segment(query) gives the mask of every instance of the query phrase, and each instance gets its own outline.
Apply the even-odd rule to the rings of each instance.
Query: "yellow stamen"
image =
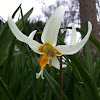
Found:
[[[49,59],[49,66],[51,69],[52,63],[52,59]]]
[[[47,56],[47,54],[45,52],[43,56],[42,55],[42,60],[44,60]]]
[[[45,60],[45,59],[40,62],[40,66],[42,66],[44,64]]]
[[[43,63],[43,64],[41,68],[42,69],[47,65],[48,61],[47,57]]]
[[[42,57],[40,61],[40,65],[41,67],[44,63],[46,59],[47,55],[46,52]]]
[[[40,63],[42,58],[42,56],[41,56],[38,61],[38,63]]]
[[[53,59],[55,55],[61,55],[61,53],[54,47],[50,44],[48,43],[43,44],[45,45],[39,46],[38,50],[40,53],[44,53],[44,55],[39,58],[38,62],[40,65],[42,70],[47,64],[48,62],[48,58],[49,60],[49,67],[53,66],[52,65],[52,59]]]

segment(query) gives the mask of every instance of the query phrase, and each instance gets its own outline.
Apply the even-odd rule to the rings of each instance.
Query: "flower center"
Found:
[[[39,58],[38,63],[40,63],[41,69],[43,69],[47,64],[49,60],[49,67],[53,66],[52,65],[52,60],[56,54],[59,55],[61,55],[61,53],[51,45],[47,43],[45,44],[44,45],[39,47],[38,51],[42,53],[44,53],[44,55]]]

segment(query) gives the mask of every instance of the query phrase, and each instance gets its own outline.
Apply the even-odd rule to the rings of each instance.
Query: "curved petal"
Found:
[[[29,38],[33,40],[35,34],[37,30],[34,30],[34,31],[30,33]],[[39,52],[38,52],[36,48],[35,50],[35,47],[29,44],[29,47],[35,52],[39,54],[44,54]],[[42,45],[42,44],[41,43],[41,45]]]
[[[60,69],[60,64],[56,56],[52,59],[52,66],[56,67],[54,68]]]
[[[11,17],[8,17],[8,24],[11,30],[14,35],[18,40],[27,44],[33,48],[31,49],[35,52],[40,54],[40,52],[38,52],[38,47],[42,45],[43,44],[38,43],[37,41],[33,40],[27,36],[22,33],[17,27],[15,23],[13,21]],[[31,36],[30,35],[30,37],[31,37]]]
[[[54,46],[55,46],[57,41],[57,37],[61,23],[61,21],[63,17],[65,10],[66,9],[62,6],[60,6],[60,8],[59,6],[51,16],[47,22],[45,26],[42,34],[41,39],[44,44],[46,43],[50,43],[51,44]]]
[[[60,70],[60,65],[59,61],[56,56],[52,59],[52,66],[53,66],[58,69]],[[66,66],[68,65],[64,66],[66,65],[62,65],[62,68],[68,67]]]
[[[72,33],[70,43],[70,45],[74,45],[76,42],[76,29],[74,23],[72,25]]]
[[[68,45],[70,46],[63,45],[59,45],[55,47],[57,50],[63,54],[71,55],[77,53],[85,44],[88,40],[91,32],[92,30],[92,25],[89,21],[88,23],[88,32],[86,36],[85,36],[81,42],[77,43],[74,45]]]
[[[35,30],[31,32],[29,36],[29,38],[33,39],[35,34],[36,34],[37,30]]]

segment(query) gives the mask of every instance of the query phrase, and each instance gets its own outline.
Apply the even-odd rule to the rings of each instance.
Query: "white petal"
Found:
[[[67,66],[68,65],[64,64],[63,63],[62,68],[66,68]]]
[[[52,44],[54,47],[56,45],[57,39],[58,34],[61,23],[61,21],[63,17],[65,10],[66,9],[62,6],[60,6],[60,8],[59,6],[51,16],[47,22],[44,29],[42,34],[41,39],[43,43],[47,43],[45,42]]]
[[[37,48],[36,50],[34,46],[29,44],[29,47],[35,52],[39,54],[44,54],[39,52],[38,53]],[[30,33],[29,38],[33,40],[34,36],[36,32],[36,30],[34,30],[34,31]],[[42,44],[41,43],[41,45],[42,45]]]
[[[38,30],[34,30],[34,31],[30,33],[29,38],[33,39],[35,34],[37,31]]]
[[[68,45],[70,46],[63,45],[59,45],[55,47],[57,50],[63,54],[71,55],[77,53],[85,44],[88,40],[91,32],[92,30],[92,25],[89,21],[88,23],[88,32],[86,36],[85,36],[81,42],[77,43],[74,45]]]
[[[52,59],[52,66],[56,67],[54,68],[60,69],[60,64],[56,56]]]
[[[39,49],[37,48],[43,44],[38,43],[37,41],[33,40],[27,36],[22,33],[17,27],[15,23],[13,21],[11,17],[8,17],[8,24],[11,30],[14,35],[18,40],[27,44],[33,48],[31,49],[35,52],[40,54],[37,49]],[[30,35],[30,37],[31,37],[31,36]]]
[[[70,43],[70,45],[74,45],[76,42],[76,29],[74,23],[72,25],[72,33]]]
[[[52,59],[52,66],[53,66],[58,69],[60,70],[60,65],[59,61],[56,56]],[[64,66],[66,65],[62,65],[62,68],[68,67],[66,66],[68,65]]]

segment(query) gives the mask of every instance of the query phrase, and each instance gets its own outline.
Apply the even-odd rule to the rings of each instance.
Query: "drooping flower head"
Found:
[[[72,33],[71,38],[70,45],[66,46],[68,45],[57,45],[56,47],[57,42],[57,38],[59,30],[61,23],[61,21],[64,15],[65,9],[63,6],[59,6],[51,16],[47,22],[45,26],[42,34],[41,39],[43,43],[43,44],[40,43],[34,40],[33,39],[34,36],[36,32],[36,30],[35,30],[31,33],[30,33],[29,37],[25,35],[18,29],[16,25],[13,21],[11,17],[8,17],[8,24],[12,32],[16,38],[20,41],[25,43],[29,45],[32,50],[37,53],[42,55],[44,55],[39,58],[38,63],[39,63],[41,67],[41,71],[38,73],[36,73],[36,78],[42,77],[42,79],[44,79],[43,74],[44,67],[48,64],[49,64],[49,67],[53,66],[58,69],[60,69],[59,62],[56,56],[60,56],[65,54],[68,55],[72,55],[78,52],[85,44],[89,38],[92,28],[92,26],[90,22],[88,22],[88,30],[87,34],[81,42],[77,43],[76,42],[76,29],[73,23],[72,26]],[[63,68],[65,67],[64,65]]]

